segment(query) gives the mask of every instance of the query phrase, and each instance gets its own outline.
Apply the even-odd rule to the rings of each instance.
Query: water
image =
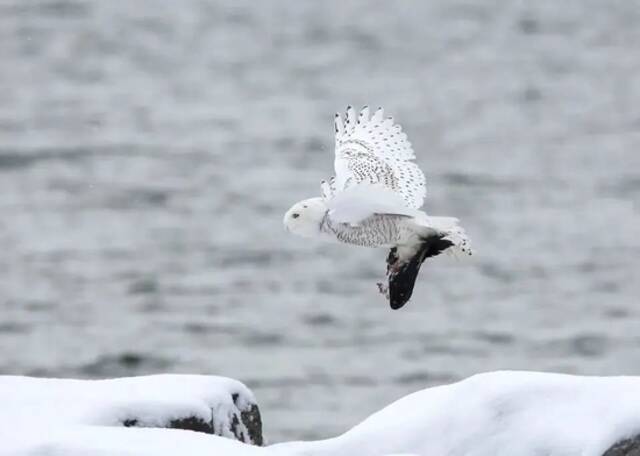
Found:
[[[337,435],[393,400],[418,389],[494,369],[536,369],[588,374],[640,374],[640,239],[640,5],[637,1],[501,2],[442,1],[366,2],[108,2],[68,0],[3,0],[0,11],[0,372],[49,376],[105,377],[163,372],[221,374],[244,380],[258,396],[270,441]],[[428,212],[461,217],[479,254],[470,261],[434,260],[424,267],[411,302],[399,312],[390,311],[374,285],[384,274],[386,252],[303,241],[283,232],[281,215],[294,201],[319,194],[319,181],[331,175],[333,113],[349,104],[383,106],[406,128],[429,182]]]

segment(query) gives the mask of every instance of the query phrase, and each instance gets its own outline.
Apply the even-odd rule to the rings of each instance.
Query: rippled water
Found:
[[[500,2],[444,1],[362,2],[132,2],[1,0],[0,9],[0,372],[55,376],[106,377],[170,371],[229,375],[245,382],[257,393],[271,440],[325,437],[345,430],[374,411],[408,392],[486,370],[518,368],[597,374],[640,374],[640,52],[640,4],[636,1]],[[282,231],[282,214],[293,201],[319,194],[319,181],[331,174],[333,112],[349,103],[382,105],[405,126],[429,182],[428,212],[461,217],[479,254],[469,262],[438,258],[424,267],[411,303],[396,313],[389,309],[374,285],[384,274],[386,252],[303,241]]]

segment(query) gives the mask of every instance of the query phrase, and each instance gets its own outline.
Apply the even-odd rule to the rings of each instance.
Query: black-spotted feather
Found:
[[[357,116],[353,107],[348,107],[344,118],[337,113],[335,120],[336,141],[335,160],[335,169],[336,173],[335,190],[337,192],[362,183],[381,184],[400,195],[406,207],[417,208],[422,206],[426,193],[426,184],[424,175],[417,165],[412,161],[415,157],[412,147],[401,127],[390,117],[384,119],[384,112],[380,107],[370,118],[368,107],[364,107]]]

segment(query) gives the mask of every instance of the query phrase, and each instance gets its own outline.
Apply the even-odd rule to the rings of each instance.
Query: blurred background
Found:
[[[240,379],[256,392],[270,440],[324,438],[344,431],[388,403],[415,390],[495,369],[534,369],[586,374],[640,374],[640,3],[636,1],[327,1],[323,2],[0,0],[0,373],[96,378],[166,372],[218,374]],[[332,175],[333,114],[348,104],[382,106],[404,126],[428,180],[427,212],[461,217],[478,253],[468,261],[439,258],[424,265],[412,301],[400,311],[391,311],[375,285],[384,276],[386,252],[302,240],[283,231],[282,214],[296,200],[319,195],[319,181]]]

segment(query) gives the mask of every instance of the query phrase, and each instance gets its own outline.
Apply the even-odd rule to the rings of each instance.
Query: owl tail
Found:
[[[472,255],[473,253],[471,248],[470,241],[463,227],[459,223],[459,219],[452,217],[435,217],[427,216],[427,224],[438,232],[444,234],[444,239],[451,241],[451,247],[446,249],[445,252],[455,257],[460,257],[466,255]]]

